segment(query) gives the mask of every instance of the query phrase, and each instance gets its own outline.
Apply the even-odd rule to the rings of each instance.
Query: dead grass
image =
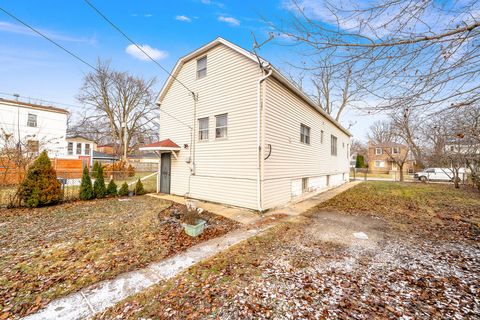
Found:
[[[165,217],[159,214],[171,203],[147,196],[129,198],[129,201],[120,201],[116,198],[83,202],[68,203],[53,207],[33,209],[0,210],[0,314],[25,315],[34,312],[54,298],[73,292],[83,287],[128,271],[143,267],[149,263],[160,260],[207,239],[227,232],[237,225],[223,218],[212,217],[211,228],[199,237],[191,238],[184,234],[179,224],[165,223]]]

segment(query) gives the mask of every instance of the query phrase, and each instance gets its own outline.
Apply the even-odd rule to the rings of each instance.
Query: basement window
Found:
[[[308,186],[309,178],[302,178],[302,193],[304,193],[308,192]]]
[[[197,79],[200,79],[206,77],[207,73],[207,58],[206,56],[197,60]]]

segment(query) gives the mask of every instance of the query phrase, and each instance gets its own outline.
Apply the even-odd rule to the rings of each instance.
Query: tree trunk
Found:
[[[404,173],[403,169],[404,163],[400,164],[402,165],[398,165],[398,166],[400,170],[399,180],[400,182],[404,182]]]

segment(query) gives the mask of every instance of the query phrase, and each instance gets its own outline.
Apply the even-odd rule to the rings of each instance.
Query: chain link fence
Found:
[[[124,171],[111,171],[103,173],[106,186],[112,179],[117,185],[117,189],[120,189],[121,185],[125,182],[129,185],[129,189],[132,190],[139,178],[144,186],[144,190],[148,193],[156,192],[157,178],[157,171],[147,170],[149,171],[137,171],[133,174],[129,174]],[[24,176],[16,172],[0,172],[0,207],[6,207],[15,205],[17,199],[20,182]],[[71,170],[67,171],[57,171],[57,178],[61,185],[63,197],[63,201],[73,201],[79,199],[79,192],[81,181],[82,171],[78,170]],[[92,184],[93,184],[95,180],[94,174],[90,173]]]

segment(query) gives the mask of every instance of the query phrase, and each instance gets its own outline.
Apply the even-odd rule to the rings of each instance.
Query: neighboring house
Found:
[[[102,153],[107,154],[113,155],[118,154],[119,148],[116,144],[110,143],[110,144],[97,145],[97,151]]]
[[[4,137],[0,140],[0,144],[4,143],[5,136],[17,143],[19,142],[27,147],[30,152],[37,153],[46,149],[51,158],[64,156],[66,151],[65,139],[67,128],[67,121],[68,111],[63,109],[50,106],[46,106],[0,98],[0,134]],[[4,146],[0,145],[0,148]]]
[[[81,159],[84,163],[89,165],[89,166],[93,165],[93,152],[98,148],[95,142],[82,136],[76,135],[78,136],[70,136],[66,138],[66,143],[67,149],[66,147],[67,152],[64,158],[71,159]]]
[[[352,169],[356,167],[356,163],[357,153],[353,153],[350,158],[350,168],[352,168]]]
[[[188,196],[199,199],[249,208],[261,211],[286,204],[348,181],[349,177],[350,143],[351,134],[283,76],[266,61],[221,38],[217,39],[182,58],[178,61],[160,93],[157,102],[160,107],[160,141],[143,146],[140,150],[156,152],[161,158],[159,188],[161,192]]]
[[[93,162],[98,162],[102,164],[110,164],[115,162],[119,160],[120,159],[118,156],[110,154],[97,151],[93,151]]]
[[[369,141],[368,148],[368,168],[371,173],[389,173],[393,171],[398,171],[399,169],[398,163],[405,161],[403,168],[403,172],[414,172],[414,162],[409,153],[408,146],[402,144],[391,142],[376,144]]]

